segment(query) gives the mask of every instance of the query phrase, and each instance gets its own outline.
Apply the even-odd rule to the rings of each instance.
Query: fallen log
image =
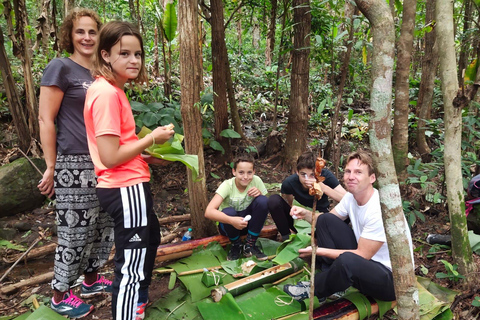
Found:
[[[318,320],[359,320],[359,314],[358,310],[354,304],[348,300],[342,298],[340,299],[326,303],[313,310],[313,319]],[[379,312],[379,308],[377,304],[374,299],[368,299],[371,304],[371,315],[375,315]],[[277,319],[280,320],[286,320],[294,317],[299,314],[305,313],[305,311],[293,314]],[[392,301],[391,308],[394,308],[396,305],[396,301]]]
[[[30,260],[45,257],[45,256],[53,253],[54,252],[57,245],[56,243],[50,243],[37,248],[34,248],[24,257],[21,259]],[[13,263],[18,260],[18,258],[24,253],[20,253],[10,258],[6,257],[7,258],[3,258],[4,262],[9,263]]]
[[[185,214],[183,215],[178,215],[170,216],[162,218],[158,218],[159,224],[162,225],[170,223],[177,222],[190,221],[191,219],[191,215],[189,214]]]
[[[185,257],[191,255],[194,249],[202,245],[205,246],[214,241],[217,241],[220,245],[224,246],[230,243],[228,237],[220,235],[198,239],[185,241],[173,244],[162,245],[158,247],[157,252],[157,256],[155,260],[156,263],[163,261],[171,260]],[[260,237],[267,238],[275,238],[277,235],[277,229],[275,225],[268,225],[263,228],[260,234]]]
[[[30,286],[42,283],[49,281],[53,278],[54,272],[52,271],[41,275],[30,278],[31,279],[21,280],[20,282],[10,285],[4,286],[0,288],[0,293],[3,294],[7,294],[17,290],[20,288],[27,286]]]

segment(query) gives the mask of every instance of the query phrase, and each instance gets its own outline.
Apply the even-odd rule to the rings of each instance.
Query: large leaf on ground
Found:
[[[145,320],[155,320],[160,319],[179,320],[183,319],[196,320],[203,320],[199,312],[194,303],[192,303],[190,296],[186,290],[182,287],[177,287],[167,295],[154,302],[146,311],[146,316]]]
[[[42,305],[26,318],[26,320],[65,320],[65,318],[54,311],[50,308],[46,306]]]
[[[290,238],[282,243],[277,250],[277,254],[273,261],[276,264],[280,265],[288,262],[293,260],[299,256],[298,250],[307,246],[310,242],[311,237],[304,234],[299,233],[294,235],[290,235]]]
[[[194,270],[218,266],[220,266],[222,262],[226,260],[226,252],[218,242],[212,242],[204,249],[202,245],[197,249],[195,249],[193,254],[190,257],[182,259],[173,264],[168,266],[173,269],[178,273],[186,271]],[[185,286],[190,293],[192,302],[195,302],[209,296],[212,288],[208,288],[202,283],[201,279],[203,274],[200,273],[190,275],[180,276],[178,278]],[[224,284],[226,284],[234,281],[233,277],[224,272],[222,279]]]
[[[232,295],[229,293],[225,294],[220,301],[215,303],[210,299],[206,299],[196,304],[201,314],[204,319],[211,319],[234,320],[247,320],[247,318],[236,302]]]
[[[440,315],[444,319],[453,319],[447,316],[451,313],[449,307],[453,301],[457,292],[440,286],[431,281],[429,278],[417,277],[417,287],[419,291],[419,300],[420,320],[428,320],[437,319]]]
[[[480,254],[480,235],[475,234],[471,229],[470,231],[468,231],[469,242],[473,252],[477,253],[475,254]]]

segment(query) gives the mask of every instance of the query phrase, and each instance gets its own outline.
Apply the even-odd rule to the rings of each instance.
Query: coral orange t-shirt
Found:
[[[117,188],[130,186],[150,181],[150,174],[148,165],[139,154],[132,159],[122,164],[112,168],[108,168],[101,162],[98,150],[96,138],[103,135],[111,135],[118,136],[120,145],[131,143],[139,139],[135,133],[135,124],[130,104],[123,90],[111,84],[104,77],[98,77],[88,90],[86,96],[84,112],[85,123],[87,134],[89,151],[95,167],[95,172],[98,177],[98,181],[97,188]]]

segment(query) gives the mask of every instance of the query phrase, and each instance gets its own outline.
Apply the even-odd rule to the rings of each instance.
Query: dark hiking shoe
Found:
[[[237,260],[241,257],[242,247],[242,243],[240,242],[236,243],[232,243],[230,250],[227,256],[227,259],[228,261]]]
[[[245,244],[243,250],[244,256],[247,257],[255,256],[258,260],[263,261],[267,260],[268,258],[258,247],[254,245],[252,246]]]

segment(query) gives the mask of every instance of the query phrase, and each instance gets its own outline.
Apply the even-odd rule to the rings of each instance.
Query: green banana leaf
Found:
[[[362,320],[368,317],[370,317],[371,313],[371,304],[367,297],[364,295],[358,292],[354,292],[347,294],[342,297],[353,303],[356,307],[358,311],[359,316],[359,320]]]
[[[236,302],[233,296],[229,293],[225,294],[220,301],[215,303],[210,299],[206,299],[196,304],[201,314],[204,319],[211,319],[234,320],[247,320],[247,318]]]
[[[480,235],[475,234],[471,229],[469,232],[468,230],[468,236],[471,248],[473,249],[471,250],[477,254],[480,254]]]
[[[189,168],[192,172],[192,179],[197,180],[199,170],[198,165],[198,156],[196,155],[185,154],[185,152],[182,146],[182,143],[184,136],[177,133],[175,133],[173,137],[166,142],[162,144],[156,144],[145,149],[146,152],[152,156],[169,161],[177,161],[181,162]],[[142,127],[141,131],[136,135],[140,138],[144,137],[153,131],[146,127]]]
[[[311,241],[311,237],[304,234],[299,233],[290,235],[289,239],[285,241],[279,246],[277,250],[277,254],[273,261],[276,264],[280,265],[288,262],[293,260],[299,256],[298,250],[307,246]]]
[[[57,313],[47,306],[42,305],[32,313],[26,318],[21,318],[19,319],[32,320],[65,320],[65,318]]]
[[[165,33],[165,36],[168,42],[170,42],[174,39],[176,35],[177,23],[177,18],[176,11],[175,7],[173,3],[167,3],[165,9],[162,22]]]
[[[145,320],[156,320],[160,319],[177,320],[187,319],[192,320],[203,320],[197,308],[193,302],[192,304],[191,298],[186,289],[182,287],[178,287],[168,294],[153,303],[150,307],[146,309],[146,316]]]
[[[444,320],[453,318],[449,318],[449,314],[451,314],[449,307],[454,300],[455,297],[458,292],[449,289],[436,284],[427,278],[417,276],[417,287],[419,291],[419,300],[420,320],[427,320],[440,319]]]

